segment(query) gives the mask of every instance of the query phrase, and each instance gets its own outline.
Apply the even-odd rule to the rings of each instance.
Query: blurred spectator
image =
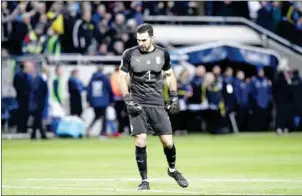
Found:
[[[252,78],[250,87],[251,93],[251,104],[253,113],[252,118],[251,126],[250,128],[255,131],[267,131],[269,127],[270,117],[271,102],[272,96],[271,81],[268,80],[265,76],[264,70],[262,68],[258,68],[257,72],[257,76],[256,76]]]
[[[83,16],[82,18],[77,20],[73,28],[72,36],[73,38],[73,45],[75,49],[75,52],[82,53],[82,54],[85,53],[92,42],[93,37],[95,29],[94,25],[91,22],[91,15],[90,11],[86,10],[83,10]]]
[[[188,9],[187,14],[190,15],[194,16],[195,15],[199,15],[198,6],[201,6],[196,3],[198,2],[190,1],[188,3]],[[181,7],[180,8],[181,10]]]
[[[289,9],[286,16],[288,21],[291,23],[295,25],[302,16],[302,2],[298,1],[293,1],[292,4]]]
[[[274,25],[273,21],[273,17],[272,8],[271,2],[265,1],[261,1],[261,7],[258,11],[257,16],[258,14],[258,17],[256,21],[257,24],[267,29],[272,31],[273,29],[273,25]]]
[[[187,69],[185,68],[183,68],[178,78],[177,83],[178,88],[177,91],[179,99],[180,111],[180,112],[174,115],[172,115],[172,127],[174,124],[173,130],[184,131],[186,131],[189,123],[188,121],[189,119],[187,115],[187,99],[191,97],[192,95],[192,88],[190,85],[189,77],[189,73]]]
[[[275,0],[272,4],[272,10],[273,24],[272,31],[274,31],[275,32],[277,28],[282,17],[282,14],[280,2],[276,1]]]
[[[288,73],[288,67],[283,67],[279,66],[278,70],[275,77],[272,87],[273,99],[275,104],[276,110],[276,117],[275,130],[280,134],[283,132],[288,132],[289,128],[292,128],[292,123],[293,115],[291,111],[292,111],[292,96],[291,89],[290,84],[291,86],[291,81],[290,77]],[[284,61],[280,63],[285,63],[285,66],[287,66],[287,62]]]
[[[66,5],[68,12],[69,10],[69,14],[73,17],[79,16],[77,15],[79,14],[81,10],[79,9],[81,9],[80,6],[80,2],[72,1],[68,1],[67,3],[67,7]]]
[[[144,9],[144,15],[155,15],[155,8],[158,2],[154,1],[142,1],[142,2]]]
[[[122,40],[123,40],[125,44],[125,48],[129,48],[135,46],[137,44],[136,35],[136,29],[137,25],[136,20],[132,19],[129,19],[127,22],[127,33],[124,33],[122,36]]]
[[[249,14],[250,18],[254,21],[257,19],[258,15],[257,16],[258,11],[261,7],[261,6],[260,2],[256,1],[248,1]]]
[[[125,43],[121,40],[118,40],[114,42],[113,47],[113,53],[116,55],[122,55],[125,49],[124,44]]]
[[[97,52],[96,44],[92,44],[88,47],[87,52],[88,53],[84,53],[89,56],[94,56],[98,53]]]
[[[32,78],[30,74],[31,73],[33,68],[33,64],[30,62],[25,62],[20,65],[21,70],[19,71],[21,72],[17,72],[14,78],[13,84],[16,91],[16,97],[18,104],[18,109],[17,113],[20,118],[17,118],[17,132],[20,133],[27,133],[27,123],[29,116],[29,105],[30,95],[32,88],[31,81],[32,83]]]
[[[193,78],[190,82],[190,83],[192,90],[192,96],[188,98],[188,106],[189,110],[188,115],[190,120],[191,118],[191,123],[189,123],[188,128],[189,130],[198,131],[202,131],[202,128],[201,123],[203,119],[204,115],[202,114],[204,114],[202,106],[207,100],[206,99],[206,91],[204,82],[204,78],[206,70],[204,66],[200,65],[196,67],[195,74]]]
[[[106,55],[108,52],[108,45],[105,43],[101,43],[98,50],[97,54],[100,55]]]
[[[59,14],[60,14],[60,13],[64,7],[63,2],[59,1],[57,1],[53,3],[47,13],[48,18],[52,19]]]
[[[36,11],[34,15],[31,18],[31,26],[34,27],[39,23],[41,23],[45,25],[47,24],[47,22],[46,7],[45,2],[31,2],[31,5],[33,9],[33,11]]]
[[[82,106],[82,92],[84,89],[84,87],[79,77],[79,73],[78,69],[73,69],[75,70],[72,70],[70,77],[68,81],[69,100],[70,108],[70,113],[71,115],[75,115],[81,118],[81,115],[83,111]]]
[[[225,101],[226,107],[227,114],[228,113],[230,113],[234,111],[235,98],[234,91],[234,83],[233,70],[231,67],[227,67],[224,74],[223,81],[223,96]]]
[[[47,65],[43,65],[41,69],[41,76],[43,80],[47,83],[47,89],[48,87],[47,93],[45,99],[45,106],[43,112],[43,120],[48,120],[49,118],[49,103],[50,99],[49,90],[49,86],[48,84],[50,76],[50,71],[48,66]]]
[[[297,36],[292,36],[302,29],[301,18],[302,3],[293,1],[280,3],[276,1],[272,2],[261,2],[261,9],[259,2],[250,1],[248,2],[229,1],[215,2],[208,1],[203,3],[199,3],[192,1],[176,1],[134,2],[78,2],[74,1],[60,2],[19,2],[21,3],[2,2],[2,40],[6,40],[2,44],[9,49],[12,54],[22,54],[22,42],[29,31],[42,24],[48,29],[48,25],[52,26],[59,37],[63,53],[77,53],[86,54],[89,46],[96,40],[98,49],[100,43],[105,42],[111,45],[116,39],[122,39],[126,49],[134,45],[135,37],[124,27],[129,25],[133,26],[135,20],[135,27],[143,22],[143,15],[197,15],[205,6],[206,15],[231,16],[239,16],[254,19],[260,25],[269,30],[275,31],[282,36],[297,44],[301,42]],[[282,26],[277,30],[278,24],[285,22],[280,20],[283,16],[287,16],[287,20],[291,22],[293,26],[284,28]],[[288,29],[288,32],[279,32],[281,29]],[[289,28],[295,28],[297,32],[291,29]],[[47,32],[43,31],[43,34]]]
[[[13,26],[13,28],[11,36],[11,41],[10,52],[14,54],[22,54],[22,44],[27,33],[32,29],[31,24],[31,16],[36,13],[34,12],[26,12],[26,8],[28,4],[28,2],[23,2],[18,4],[16,9],[19,11],[15,11],[18,13],[15,19],[15,23]]]
[[[47,38],[46,37],[43,33],[44,33],[44,25],[42,24],[38,24],[33,31],[30,31],[25,37],[23,43],[22,52],[25,54],[39,54],[43,53],[44,46]]]
[[[126,126],[128,126],[129,121],[125,105],[125,103],[121,94],[119,86],[119,81],[120,75],[119,70],[119,66],[116,66],[115,69],[110,78],[110,82],[112,89],[113,94],[115,103],[114,106],[117,116],[118,124],[118,128],[119,133],[123,133]]]
[[[113,4],[112,14],[115,16],[119,13],[123,14],[124,15],[125,15],[127,11],[126,11],[125,7],[124,2],[115,1]]]
[[[114,40],[121,39],[122,39],[122,34],[127,31],[127,26],[125,22],[125,17],[124,15],[119,13],[115,16],[115,20],[112,25],[113,34],[113,38]]]
[[[77,20],[78,14],[80,11],[80,6],[78,2],[74,2],[68,1],[68,5],[65,8],[62,13],[63,15],[63,26],[64,34],[63,32],[60,36],[60,40],[62,48],[62,52],[66,53],[70,53],[75,52],[73,41],[73,32],[74,24],[75,24]]]
[[[166,11],[166,15],[175,15],[176,11],[174,5],[175,7],[175,2],[173,1],[168,1],[167,4]]]
[[[188,99],[188,102],[192,104],[200,104],[204,101],[204,93],[206,93],[201,90],[203,90],[202,86],[204,83],[204,78],[206,70],[204,66],[202,65],[198,65],[200,66],[197,66],[195,71],[195,75],[191,81],[190,84],[192,88],[193,94],[193,96]]]
[[[32,85],[30,96],[29,105],[29,110],[30,114],[33,118],[33,124],[32,128],[31,139],[36,139],[36,130],[39,129],[41,136],[42,139],[47,139],[45,129],[44,130],[42,119],[43,121],[43,114],[45,110],[46,107],[48,107],[48,86],[46,78],[42,77],[42,75],[38,74],[33,68],[31,73],[33,78],[32,81],[31,85]]]
[[[302,131],[302,104],[301,100],[302,94],[302,80],[299,71],[297,69],[293,71],[292,84],[293,101],[294,115],[294,119],[296,130]]]
[[[103,4],[99,4],[97,8],[97,12],[93,14],[92,19],[92,21],[96,24],[98,24],[104,17],[106,13],[106,8]]]
[[[226,125],[225,114],[225,108],[223,99],[222,88],[222,83],[218,77],[211,73],[207,73],[206,76],[206,96],[208,100],[209,105],[209,109],[207,117],[207,129],[208,129],[210,133],[215,134],[225,133],[229,132],[226,128],[225,130]],[[219,70],[216,65],[215,70],[218,71]]]
[[[96,32],[95,36],[96,40],[98,43],[99,44],[103,43],[107,43],[107,44],[111,42],[112,41],[111,37],[111,33],[113,32],[110,31],[108,21],[105,19],[102,20],[98,23]]]
[[[99,67],[97,71],[93,75],[88,85],[87,90],[87,100],[89,104],[94,110],[94,112],[95,116],[88,129],[87,136],[89,135],[90,130],[93,126],[97,120],[102,119],[102,128],[100,132],[101,139],[105,139],[107,138],[106,129],[107,131],[106,113],[106,109],[109,105],[113,103],[113,95],[112,90],[108,76],[103,73],[103,68]]]
[[[229,128],[232,129],[232,125],[231,121],[232,115],[234,116],[235,106],[235,102],[234,83],[233,70],[231,67],[227,67],[224,74],[223,81],[223,90],[222,88],[223,97],[225,105],[226,114],[229,124]]]
[[[157,2],[156,6],[155,4],[154,13],[156,15],[165,15],[167,11],[166,10],[165,6],[165,2]]]
[[[216,13],[217,16],[236,16],[236,13],[234,9],[234,5],[232,1],[228,0],[227,1],[219,2],[219,3]]]
[[[208,16],[213,16],[214,14],[214,2],[212,1],[206,1],[205,4],[205,15]]]
[[[55,79],[53,82],[52,98],[53,100],[54,101],[62,105],[64,104],[65,98],[65,94],[63,84],[62,77],[63,79],[63,71],[61,66],[59,64],[55,69],[56,78]]]
[[[234,82],[234,90],[236,103],[235,107],[236,115],[236,120],[238,128],[241,131],[248,131],[249,129],[249,112],[250,108],[249,101],[249,83],[245,80],[245,76],[244,72],[240,70],[240,71],[237,72],[235,81]]]
[[[214,75],[215,79],[217,83],[222,85],[223,81],[223,79],[221,75],[221,69],[219,65],[215,65],[212,70],[212,72]]]
[[[1,10],[2,24],[1,41],[4,42],[4,41],[8,41],[12,32],[13,28],[13,23],[14,19],[17,15],[19,11],[19,10],[17,7],[11,14],[7,4],[9,2],[3,1],[1,3]]]
[[[302,17],[300,17],[297,22],[296,27],[297,29],[302,31]]]
[[[46,54],[55,55],[60,55],[61,53],[61,46],[58,34],[55,31],[52,27],[50,27],[47,32],[48,38],[47,36],[47,41],[45,49],[44,53],[45,52]]]
[[[132,16],[131,18],[135,19],[137,25],[139,25],[143,23],[144,22],[143,18],[143,14],[142,13],[143,7],[142,2],[137,1],[133,1],[131,4],[131,6],[133,10]]]
[[[108,106],[106,110],[106,115],[105,115],[107,119],[106,118],[107,123],[107,127],[110,129],[111,133],[114,137],[119,137],[120,135],[119,131],[117,130],[116,121],[116,112],[113,106]]]

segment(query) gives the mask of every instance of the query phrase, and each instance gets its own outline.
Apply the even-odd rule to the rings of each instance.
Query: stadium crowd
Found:
[[[78,53],[88,55],[121,55],[125,49],[137,45],[135,32],[137,25],[142,24],[144,15],[194,15],[221,16],[239,16],[251,19],[263,27],[280,35],[295,43],[302,45],[301,36],[292,36],[302,32],[302,3],[293,1],[273,2],[265,1],[261,2],[253,1],[244,2],[226,1],[219,2],[213,1],[200,2],[184,1],[117,2],[107,1],[95,2],[59,1],[53,2],[21,1],[1,1],[2,25],[2,56],[15,55],[45,54]],[[196,74],[192,77],[185,68],[178,77],[178,90],[181,112],[171,117],[174,131],[180,130],[195,131],[208,131],[212,133],[230,133],[237,130],[244,131],[262,131],[273,129],[279,133],[296,130],[301,130],[302,120],[302,107],[300,101],[302,90],[302,81],[298,70],[279,70],[271,81],[266,77],[263,69],[257,70],[257,74],[248,78],[242,70],[234,70],[230,67],[226,68],[222,75],[221,66],[207,67],[201,65],[196,67]],[[84,86],[80,79],[78,70],[73,70],[67,84],[68,88],[70,108],[69,114],[73,115],[82,116],[84,108],[81,94],[85,91],[87,95],[86,100],[94,110],[95,118],[89,127],[91,128],[97,118],[102,117],[105,122],[100,133],[105,137],[108,124],[118,137],[129,124],[123,100],[118,89],[118,69],[107,76],[100,68],[93,76],[88,86]],[[42,119],[47,118],[47,100],[52,99],[61,104],[64,99],[64,92],[61,78],[62,72],[62,67],[56,67],[56,77],[55,81],[49,81],[49,69],[43,66],[41,74],[37,75],[33,62],[26,61],[21,64],[21,69],[16,72],[14,78],[14,86],[17,93],[18,110],[16,114],[25,118],[16,118],[18,133],[27,133],[27,122],[29,115],[34,117],[33,130],[40,129],[43,138],[47,138],[42,123]],[[102,80],[106,88],[93,85],[93,80]],[[2,107],[2,116],[7,116],[9,109]],[[164,86],[165,98],[169,95]],[[35,139],[35,130],[31,136]],[[99,89],[106,89],[102,93]],[[118,122],[116,128],[114,121]],[[285,26],[288,31],[284,31]],[[110,112],[106,112],[108,107]]]
[[[301,37],[297,36],[292,36],[302,32],[302,2],[296,1],[286,1],[282,2],[276,1],[264,1],[260,2],[256,1],[241,2],[237,1],[223,1],[219,2],[213,1],[198,2],[188,1],[149,1],[135,1],[131,2],[105,1],[98,2],[56,1],[39,2],[35,1],[1,1],[2,27],[2,47],[8,49],[10,54],[38,54],[42,53],[49,54],[72,53],[78,53],[92,55],[103,55],[107,54],[120,55],[124,49],[132,46],[136,44],[135,35],[135,27],[143,22],[144,15],[182,15],[231,16],[239,16],[254,20],[257,24],[286,38],[294,43],[302,45]]]

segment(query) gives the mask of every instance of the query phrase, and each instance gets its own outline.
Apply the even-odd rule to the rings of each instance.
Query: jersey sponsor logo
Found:
[[[151,64],[151,61],[149,60],[148,59],[146,63],[148,64]]]
[[[156,57],[156,64],[160,64],[161,62],[161,58],[160,57]]]

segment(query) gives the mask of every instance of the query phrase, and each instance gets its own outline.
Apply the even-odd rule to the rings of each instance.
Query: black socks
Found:
[[[140,175],[141,175],[142,180],[147,180],[147,158],[146,147],[137,147],[136,145],[136,150],[135,152],[136,156],[136,160]]]
[[[147,181],[148,177],[147,176],[147,158],[146,147],[137,147],[136,145],[135,155],[136,153],[136,160],[139,172],[143,181]],[[176,149],[174,145],[173,145],[171,149],[164,147],[164,152],[166,156],[167,161],[170,169],[175,169],[176,153]]]
[[[166,147],[164,147],[164,152],[166,156],[168,164],[170,169],[174,169],[175,168],[176,154],[176,149],[174,145],[173,145],[171,149],[170,149]]]

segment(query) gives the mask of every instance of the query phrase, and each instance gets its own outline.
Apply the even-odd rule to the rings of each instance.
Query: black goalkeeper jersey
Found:
[[[158,46],[154,46],[154,50],[151,52],[143,52],[139,50],[138,46],[135,46],[126,50],[123,54],[121,64],[121,70],[130,74],[130,93],[132,93],[133,99],[137,102],[143,106],[154,107],[164,107],[163,86],[164,82],[163,79],[162,70],[168,70],[171,68],[170,59],[169,53],[164,49]]]

